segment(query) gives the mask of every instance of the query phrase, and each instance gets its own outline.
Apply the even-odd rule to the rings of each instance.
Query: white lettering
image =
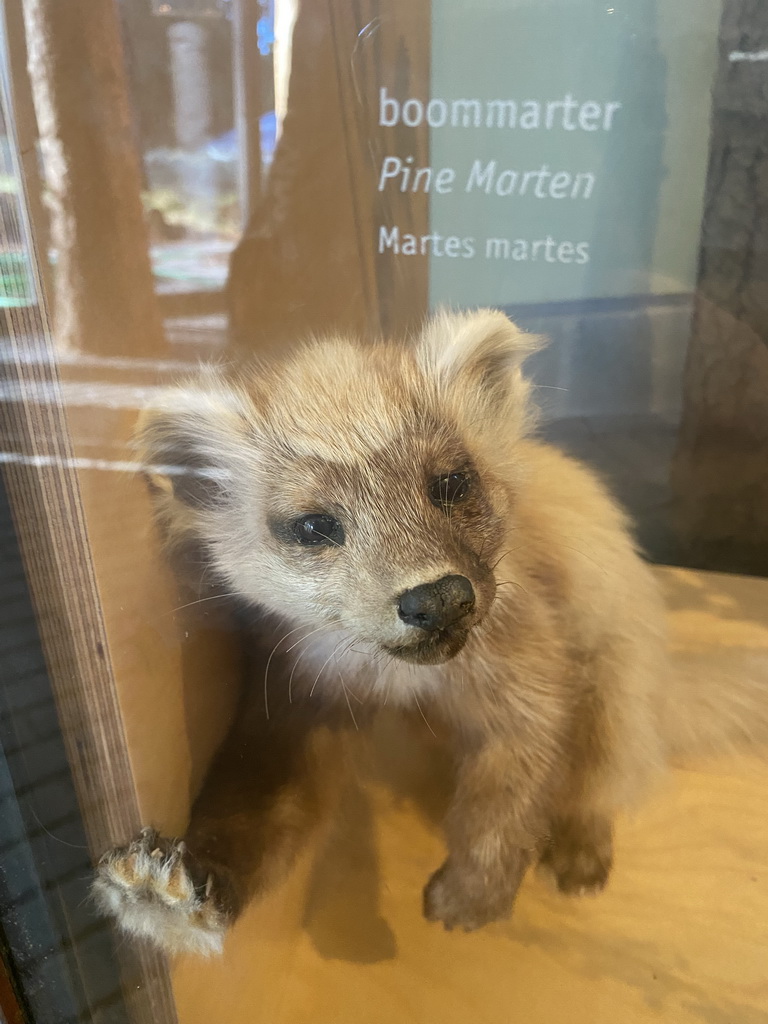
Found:
[[[494,180],[496,169],[496,161],[489,161],[484,169],[480,160],[474,160],[465,188],[465,192],[470,192],[477,188],[483,189],[489,195]]]
[[[606,104],[603,123],[603,130],[608,131],[613,128],[612,120],[614,113],[621,108],[622,104],[618,102],[613,102]]]
[[[431,99],[427,106],[427,121],[430,127],[435,128],[443,127],[446,123],[448,118],[448,107],[446,102],[441,99]]]
[[[399,252],[399,229],[395,226],[388,232],[387,228],[382,225],[379,229],[379,240],[378,251],[381,255],[386,249],[393,249],[396,254]]]
[[[508,240],[503,238],[488,238],[486,241],[486,258],[491,259],[508,259],[510,255],[510,244]]]
[[[407,100],[402,107],[402,119],[404,124],[409,127],[417,127],[423,119],[424,111],[422,103],[418,100],[413,98]]]
[[[571,198],[579,198],[588,199],[592,194],[595,182],[595,176],[589,172],[576,173],[571,193]]]
[[[513,170],[507,169],[501,173],[496,181],[495,188],[496,194],[500,196],[507,196],[513,194],[517,183],[518,173]]]
[[[511,100],[492,100],[487,103],[486,110],[486,127],[509,128],[513,128],[516,126],[517,114],[517,104]]]
[[[383,191],[385,187],[387,180],[391,179],[397,176],[402,166],[402,162],[398,157],[390,156],[384,159],[381,170],[378,187],[378,191]]]
[[[379,126],[392,127],[396,125],[399,119],[399,102],[393,98],[388,97],[386,88],[382,87],[380,90],[380,99]]]
[[[480,127],[482,122],[482,110],[480,100],[459,99],[452,102],[451,107],[451,125],[455,127]]]
[[[448,126],[465,129],[478,128],[535,130],[535,129],[594,132],[613,130],[616,114],[622,107],[622,103],[617,101],[600,102],[595,100],[578,101],[570,92],[560,98],[541,101],[532,99],[523,100],[498,98],[487,100],[472,98],[460,98],[449,100],[439,97],[424,99],[409,96],[401,101],[389,94],[385,86],[379,89],[379,126],[392,127],[401,124],[414,129],[426,123],[430,128],[437,129]]]
[[[452,168],[442,168],[437,174],[435,180],[435,191],[440,194],[447,194],[453,191],[453,185],[455,181],[456,173]]]

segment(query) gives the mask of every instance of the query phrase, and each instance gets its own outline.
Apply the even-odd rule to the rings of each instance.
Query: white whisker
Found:
[[[225,593],[198,599],[194,601],[184,604],[173,609],[167,614],[172,614],[179,611],[205,602],[227,598],[231,598],[232,595]]]
[[[297,646],[309,637],[323,630],[329,629],[338,625],[338,623],[335,622],[331,623],[327,623],[308,633],[286,649],[285,654],[289,653]]]
[[[288,637],[301,629],[306,628],[303,626],[298,626],[284,634],[277,642],[272,649],[266,663],[264,678],[264,695],[265,715],[267,720],[269,720],[268,691],[268,676],[270,667],[273,657],[281,643]]]
[[[346,639],[346,637],[339,642],[321,667],[310,690],[309,697],[312,697],[316,686],[322,673],[327,665],[334,657],[339,649]]]
[[[346,700],[349,712],[356,730],[359,730],[359,728],[352,709],[348,694],[347,689],[345,685],[344,680],[339,672],[339,677]]]
[[[288,685],[288,696],[289,704],[292,704],[292,688],[294,675],[299,662],[304,655],[309,651],[309,646],[305,650],[300,652],[296,658],[289,676]],[[301,638],[287,649],[286,654],[310,637],[324,630],[327,630],[335,627],[337,623],[327,623],[317,629],[312,631]]]
[[[417,697],[417,696],[414,690],[414,699],[421,716],[430,732],[435,738],[437,738],[436,734],[430,725],[425,716]]]

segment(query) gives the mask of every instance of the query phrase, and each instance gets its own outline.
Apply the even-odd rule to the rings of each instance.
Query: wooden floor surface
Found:
[[[572,899],[558,895],[546,878],[534,874],[524,882],[513,919],[469,935],[447,932],[422,920],[420,906],[422,885],[444,856],[437,815],[444,799],[440,766],[417,737],[392,720],[381,724],[377,759],[370,761],[365,784],[350,787],[339,822],[277,892],[249,911],[230,936],[222,959],[205,962],[180,957],[173,969],[180,1023],[313,1024],[625,1024],[658,1020],[675,1024],[768,1024],[768,765],[755,758],[710,760],[676,769],[635,817],[618,823],[616,865],[608,890],[597,898]],[[675,646],[721,673],[750,671],[765,679],[768,700],[768,581],[664,570]]]

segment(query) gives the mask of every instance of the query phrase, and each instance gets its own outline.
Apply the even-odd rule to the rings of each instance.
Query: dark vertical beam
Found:
[[[768,575],[768,127],[768,5],[762,0],[725,0],[720,32],[720,61],[714,88],[709,172],[706,187],[697,291],[684,382],[684,411],[673,476],[677,517],[686,563],[699,567]]]

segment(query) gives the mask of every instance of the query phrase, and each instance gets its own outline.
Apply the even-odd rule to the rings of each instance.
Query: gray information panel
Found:
[[[603,0],[482,0],[471,5],[459,0],[433,0],[431,95],[405,96],[394,85],[379,92],[379,121],[382,126],[400,125],[401,151],[389,154],[380,167],[379,190],[427,191],[431,200],[430,236],[414,238],[394,224],[380,230],[379,248],[394,248],[403,255],[420,250],[430,254],[432,305],[503,305],[597,298],[685,293],[693,287],[708,143],[708,123],[720,7],[718,0]],[[427,123],[431,132],[429,167],[420,166],[408,151],[408,129]]]

